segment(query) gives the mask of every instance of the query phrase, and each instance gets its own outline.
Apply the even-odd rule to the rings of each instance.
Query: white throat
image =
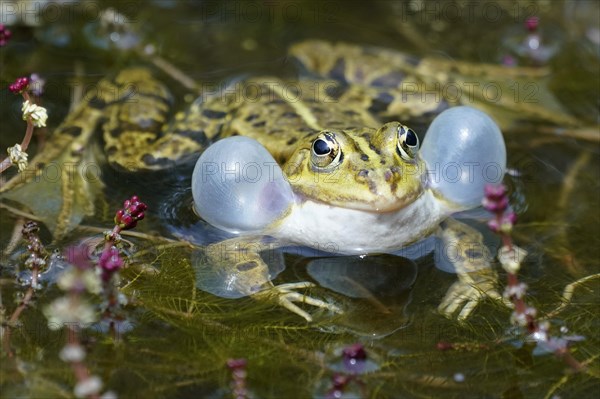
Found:
[[[343,254],[392,253],[432,233],[440,222],[455,211],[450,205],[436,198],[430,190],[426,190],[417,200],[398,211],[379,213],[343,208],[309,200],[295,204],[288,215],[281,221],[272,226],[266,233],[275,237],[286,243],[305,246],[334,253]]]

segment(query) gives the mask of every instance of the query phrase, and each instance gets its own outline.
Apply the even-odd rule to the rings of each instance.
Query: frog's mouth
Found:
[[[327,195],[320,195],[311,191],[307,193],[295,187],[294,193],[296,204],[301,204],[305,202],[310,201],[334,208],[341,208],[365,212],[376,213],[381,214],[400,211],[416,201],[423,195],[424,191],[420,186],[417,190],[412,190],[408,192],[396,192],[393,196],[384,194],[360,197],[350,194],[346,196],[340,195],[333,198],[327,198]]]

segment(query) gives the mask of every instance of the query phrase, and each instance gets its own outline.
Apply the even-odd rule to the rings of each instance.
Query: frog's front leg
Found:
[[[492,266],[492,257],[483,240],[482,234],[470,226],[453,219],[449,219],[442,223],[440,235],[442,244],[441,251],[436,251],[436,264],[446,270],[450,264],[459,279],[448,290],[437,311],[450,318],[457,310],[461,309],[457,318],[460,321],[465,320],[472,312],[482,299],[488,297],[498,301],[503,299],[496,289],[497,275]]]
[[[275,300],[280,305],[304,318],[308,321],[312,321],[312,317],[293,302],[298,302],[326,309],[338,313],[342,312],[338,307],[321,300],[294,291],[315,286],[308,282],[303,282],[274,286],[272,281],[283,268],[283,256],[277,249],[280,245],[277,241],[269,237],[261,236],[248,236],[233,238],[207,246],[202,255],[195,257],[196,283],[199,288],[218,296],[230,298],[236,298],[250,296],[258,300]],[[268,263],[264,261],[263,256],[267,257]]]

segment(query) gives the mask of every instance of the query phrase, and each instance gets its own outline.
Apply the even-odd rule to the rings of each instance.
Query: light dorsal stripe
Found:
[[[308,126],[316,130],[323,130],[323,128],[318,122],[315,116],[311,110],[307,106],[303,101],[291,101],[287,103],[298,113]],[[276,80],[277,84],[273,85],[270,87],[277,96],[281,98],[286,98],[282,88],[285,84],[280,80]]]

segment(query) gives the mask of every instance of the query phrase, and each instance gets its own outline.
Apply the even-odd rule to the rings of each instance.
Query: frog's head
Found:
[[[413,130],[397,122],[389,122],[377,130],[368,128],[345,130],[325,130],[300,142],[295,152],[284,166],[283,170],[296,195],[335,206],[374,212],[387,212],[397,210],[414,201],[423,191],[423,178],[424,166],[418,155],[419,139]]]

